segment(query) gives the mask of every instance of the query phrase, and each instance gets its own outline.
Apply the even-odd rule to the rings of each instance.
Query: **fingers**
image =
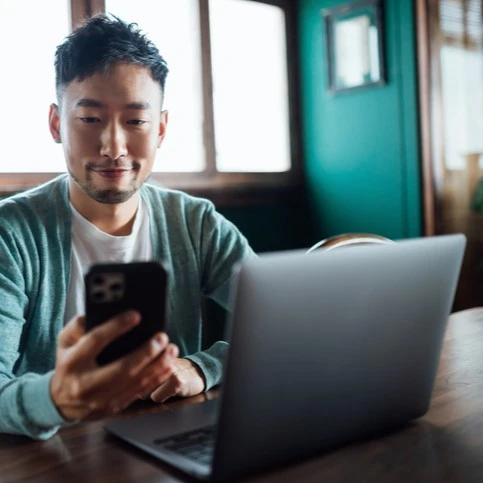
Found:
[[[162,371],[163,366],[166,366],[169,362],[169,368],[165,371],[165,375],[157,384],[149,386],[144,391],[139,394],[139,399],[145,400],[149,399],[153,391],[163,383],[164,383],[172,376],[174,372],[178,370],[177,363],[178,359],[176,359],[179,353],[179,350],[177,346],[173,344],[170,344],[161,358],[153,362],[157,369]]]
[[[120,336],[134,328],[140,322],[141,318],[139,313],[134,311],[129,311],[118,315],[88,332],[84,334],[84,337],[80,339],[76,351],[76,356],[82,359],[84,358],[95,359],[103,349]]]
[[[94,391],[103,389],[101,397],[111,400],[116,399],[119,394],[125,394],[127,399],[133,400],[145,394],[149,394],[172,375],[174,369],[173,362],[173,354],[177,354],[178,350],[176,346],[168,343],[168,337],[163,333],[159,333],[134,352],[105,366],[100,367],[90,375],[89,382]],[[122,402],[117,405],[122,406]]]
[[[155,402],[161,403],[174,396],[180,396],[184,397],[196,395],[204,391],[205,387],[205,380],[200,369],[192,361],[185,359],[177,359],[175,363],[176,369],[172,376],[158,387],[151,395],[151,399]]]
[[[150,390],[151,392],[154,388],[159,386],[164,381],[166,376],[163,374],[158,374],[154,373],[149,377],[144,377],[134,385],[129,385],[121,391],[118,390],[107,398],[103,399],[103,403],[95,407],[93,407],[88,419],[96,419],[109,415],[113,415],[118,413],[127,407],[133,402],[138,399],[140,394]]]
[[[164,352],[165,350],[167,352],[163,355],[171,355],[172,350],[171,347],[173,345],[168,345],[169,339],[165,333],[161,332],[157,334],[149,341],[142,346],[140,350],[135,351],[124,358],[123,357],[122,364],[126,370],[128,375],[132,377],[136,376],[140,371]]]
[[[85,333],[85,318],[82,316],[76,316],[71,319],[65,326],[62,330],[59,335],[59,340],[58,344],[60,348],[68,348],[74,345]]]
[[[173,351],[177,351],[177,347],[173,344],[169,344],[169,339],[165,333],[158,333],[133,352],[119,359],[99,368],[96,372],[96,377],[103,379],[114,379],[118,378],[127,381],[138,379],[141,377],[148,377],[150,373],[168,371],[172,371]]]
[[[116,412],[120,411],[136,400],[143,398],[145,398],[140,395],[145,394],[150,395],[156,388],[161,386],[172,377],[172,367],[167,371],[161,370],[148,373],[150,374],[145,374],[140,381],[140,385],[133,387],[129,387],[121,393],[115,395],[110,401],[110,406],[112,411]]]
[[[172,376],[174,368],[173,362],[174,358],[178,353],[178,349],[174,344],[169,344],[161,348],[162,354],[151,353],[155,360],[146,358],[146,354],[141,354],[137,355],[138,361],[133,360],[133,358],[129,357],[124,358],[120,364],[112,363],[109,370],[120,375],[124,378],[122,385],[117,385],[115,390],[107,397],[108,405],[106,411],[113,414],[122,410],[135,400],[145,394],[149,394]],[[149,344],[144,347],[142,352],[150,352]],[[107,368],[102,368],[106,378],[108,373]],[[161,339],[167,341],[167,336],[163,333]],[[138,368],[135,372],[133,367],[137,364]]]
[[[159,403],[163,403],[170,398],[178,395],[179,391],[181,390],[182,382],[176,374],[173,374],[168,380],[163,383],[152,393],[150,397],[152,401]]]

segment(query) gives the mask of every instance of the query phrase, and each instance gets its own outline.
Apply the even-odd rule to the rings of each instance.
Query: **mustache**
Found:
[[[86,169],[97,170],[110,170],[110,169],[114,170],[125,169],[125,170],[138,169],[141,164],[135,161],[111,160],[100,162],[99,163],[95,162],[90,162],[86,164]]]

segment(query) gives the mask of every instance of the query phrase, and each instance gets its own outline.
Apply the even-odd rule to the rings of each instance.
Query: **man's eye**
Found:
[[[81,117],[79,118],[82,122],[87,123],[93,123],[101,121],[97,118],[93,117]]]
[[[127,123],[132,125],[139,126],[144,124],[148,121],[137,119],[132,119],[134,120],[129,120]]]

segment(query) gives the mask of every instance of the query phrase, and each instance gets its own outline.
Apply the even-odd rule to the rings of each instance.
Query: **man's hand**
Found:
[[[205,381],[201,371],[194,363],[187,359],[178,358],[172,362],[173,371],[172,375],[148,396],[155,402],[161,403],[172,397],[176,396],[187,397],[196,395],[203,392],[205,388]]]
[[[72,319],[60,333],[57,350],[56,365],[50,388],[52,399],[62,416],[68,420],[77,420],[96,419],[118,413],[141,395],[149,394],[164,382],[169,381],[176,367],[175,363],[178,352],[177,346],[169,343],[166,333],[159,333],[133,352],[117,360],[100,367],[96,362],[96,358],[101,351],[115,339],[130,330],[140,322],[140,314],[130,311],[115,317],[105,323],[86,333],[84,325],[84,318],[79,316]]]

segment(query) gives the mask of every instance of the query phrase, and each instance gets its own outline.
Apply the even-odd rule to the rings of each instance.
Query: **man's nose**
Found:
[[[127,153],[127,146],[125,133],[121,126],[114,122],[108,124],[103,131],[101,137],[101,147],[100,152],[101,156],[107,157],[114,160],[126,155]]]

